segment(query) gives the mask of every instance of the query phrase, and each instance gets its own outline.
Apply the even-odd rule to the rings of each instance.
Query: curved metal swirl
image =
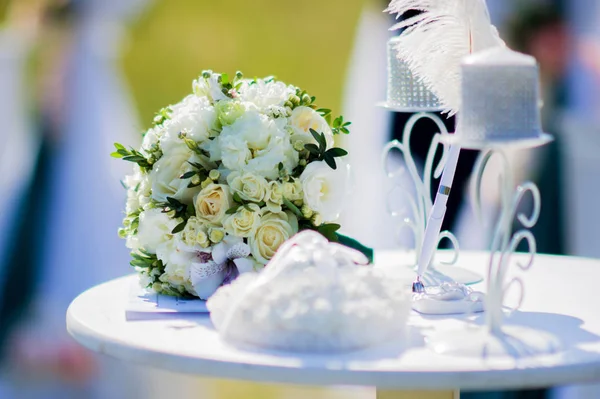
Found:
[[[386,203],[388,214],[394,218],[403,217],[398,230],[399,238],[403,230],[408,229],[412,232],[415,242],[415,248],[417,255],[420,251],[428,219],[433,205],[431,193],[431,179],[438,179],[442,174],[449,155],[449,145],[443,142],[442,138],[449,135],[444,123],[437,115],[428,113],[416,113],[408,120],[403,131],[402,142],[395,140],[391,142],[384,148],[382,157],[383,167],[389,180],[397,180],[408,172],[415,192],[415,197],[411,196],[413,192],[402,184],[395,181],[393,187],[389,190]],[[433,138],[426,157],[422,175],[420,174],[410,146],[411,137],[416,123],[423,118],[429,119],[437,125],[439,131]],[[453,257],[451,261],[445,261],[440,263],[451,265],[456,263],[459,253],[458,239],[451,233],[447,231],[440,233],[438,244],[444,239],[448,239],[452,245]],[[402,155],[405,165],[395,169],[391,169],[393,154],[396,150]],[[394,209],[393,200],[400,200],[408,205],[408,211],[399,212]],[[442,145],[442,156],[439,162],[435,164],[435,157],[440,145]]]
[[[526,242],[528,258],[526,262],[516,262],[517,266],[524,271],[530,269],[534,263],[537,247],[535,238],[529,229],[533,228],[539,219],[541,208],[541,196],[539,190],[533,182],[527,182],[519,186],[513,191],[513,181],[507,156],[501,151],[485,151],[478,160],[475,178],[471,187],[471,193],[477,215],[482,220],[481,213],[482,178],[489,161],[495,154],[499,155],[503,165],[499,179],[501,190],[501,210],[492,240],[488,274],[488,291],[486,308],[487,312],[488,326],[491,331],[499,331],[504,317],[504,300],[507,292],[513,287],[518,287],[519,293],[516,305],[512,307],[512,311],[516,311],[521,307],[525,293],[525,288],[522,280],[517,276],[506,282],[507,273],[511,263],[512,257],[522,243]],[[532,196],[533,208],[530,215],[519,211],[519,207],[528,194]],[[514,222],[519,223],[523,228],[512,234]]]

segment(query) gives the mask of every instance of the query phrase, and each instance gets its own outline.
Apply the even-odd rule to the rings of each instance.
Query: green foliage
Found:
[[[334,120],[332,128],[333,127],[332,131],[334,135],[341,133],[348,134],[350,133],[348,128],[351,124],[351,122],[345,122],[343,116],[340,116]]]
[[[312,162],[316,160],[321,161],[325,161],[333,170],[337,169],[337,165],[335,159],[337,157],[342,157],[348,154],[344,149],[338,148],[332,148],[327,151],[327,144],[326,139],[324,133],[319,133],[312,129],[309,129],[312,135],[318,144],[306,144],[305,148],[310,154],[309,158],[309,162]]]
[[[235,203],[237,204],[232,207],[226,211],[226,214],[229,215],[235,214],[239,209],[239,208],[243,207],[247,210],[251,212],[254,210],[248,205],[255,202],[244,200],[237,191],[233,195],[233,199]],[[266,202],[262,201],[256,204],[260,207],[264,207]]]
[[[161,126],[163,123],[171,118],[172,109],[171,106],[168,106],[163,108],[155,114],[154,121],[153,119],[154,126]]]
[[[304,216],[299,208],[294,204],[290,201],[288,199],[284,198],[283,201],[283,205],[286,207],[300,219],[302,219],[305,217]]]
[[[128,150],[122,145],[118,143],[113,143],[117,151],[111,153],[111,157],[122,159],[126,161],[137,163],[143,170],[148,171],[152,170],[152,164],[150,160],[145,157],[142,153],[132,148]]]
[[[191,180],[187,187],[190,188],[194,188],[199,186],[207,179],[209,174],[206,170],[201,164],[195,162],[187,161],[195,170],[187,172],[180,176],[180,179],[184,180],[187,179],[191,179]]]
[[[133,259],[129,262],[131,266],[143,268],[149,270],[155,268],[164,269],[164,266],[161,260],[159,260],[155,254],[151,254],[147,252],[140,248],[137,252],[130,252]]]
[[[190,216],[192,216],[193,207],[189,207],[176,199],[171,197],[167,197],[167,203],[159,204],[163,209],[162,213],[174,213],[173,218],[176,219],[180,218],[184,220],[174,228],[171,232],[171,234],[176,234],[184,230],[185,227]]]
[[[317,231],[330,241],[333,242],[338,242],[339,240],[338,235],[335,233],[342,227],[338,224],[322,224],[316,228],[316,232]]]

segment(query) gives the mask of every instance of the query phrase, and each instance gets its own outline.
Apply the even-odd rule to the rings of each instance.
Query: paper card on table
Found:
[[[208,313],[205,301],[198,299],[186,299],[163,295],[158,294],[144,289],[138,286],[137,281],[130,287],[130,293],[128,302],[125,309],[128,316],[140,316],[154,314],[198,313]]]

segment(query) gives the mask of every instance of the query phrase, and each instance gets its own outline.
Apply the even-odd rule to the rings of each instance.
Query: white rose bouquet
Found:
[[[232,80],[227,75],[205,71],[193,84],[193,92],[179,103],[162,109],[154,119],[154,126],[145,133],[141,149],[137,150],[117,144],[113,156],[135,163],[133,174],[122,181],[128,193],[125,219],[119,233],[132,251],[131,265],[140,273],[142,285],[159,293],[178,296],[197,296],[206,300],[220,286],[236,278],[240,273],[259,270],[267,264],[282,243],[301,230],[316,230],[331,240],[339,240],[337,219],[347,191],[348,169],[342,159],[348,152],[334,146],[334,135],[348,132],[349,123],[341,117],[332,120],[330,109],[317,109],[314,98],[298,88],[270,78],[245,80],[239,71]]]

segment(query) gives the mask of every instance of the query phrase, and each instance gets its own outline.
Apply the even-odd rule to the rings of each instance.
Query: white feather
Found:
[[[386,11],[399,17],[410,10],[420,10],[421,14],[394,25],[391,30],[406,28],[401,34],[397,45],[398,57],[406,61],[413,74],[423,81],[430,90],[437,95],[447,112],[454,114],[460,110],[460,82],[461,78],[460,67],[462,59],[469,54],[497,46],[504,46],[496,28],[492,25],[485,0],[392,0]]]

